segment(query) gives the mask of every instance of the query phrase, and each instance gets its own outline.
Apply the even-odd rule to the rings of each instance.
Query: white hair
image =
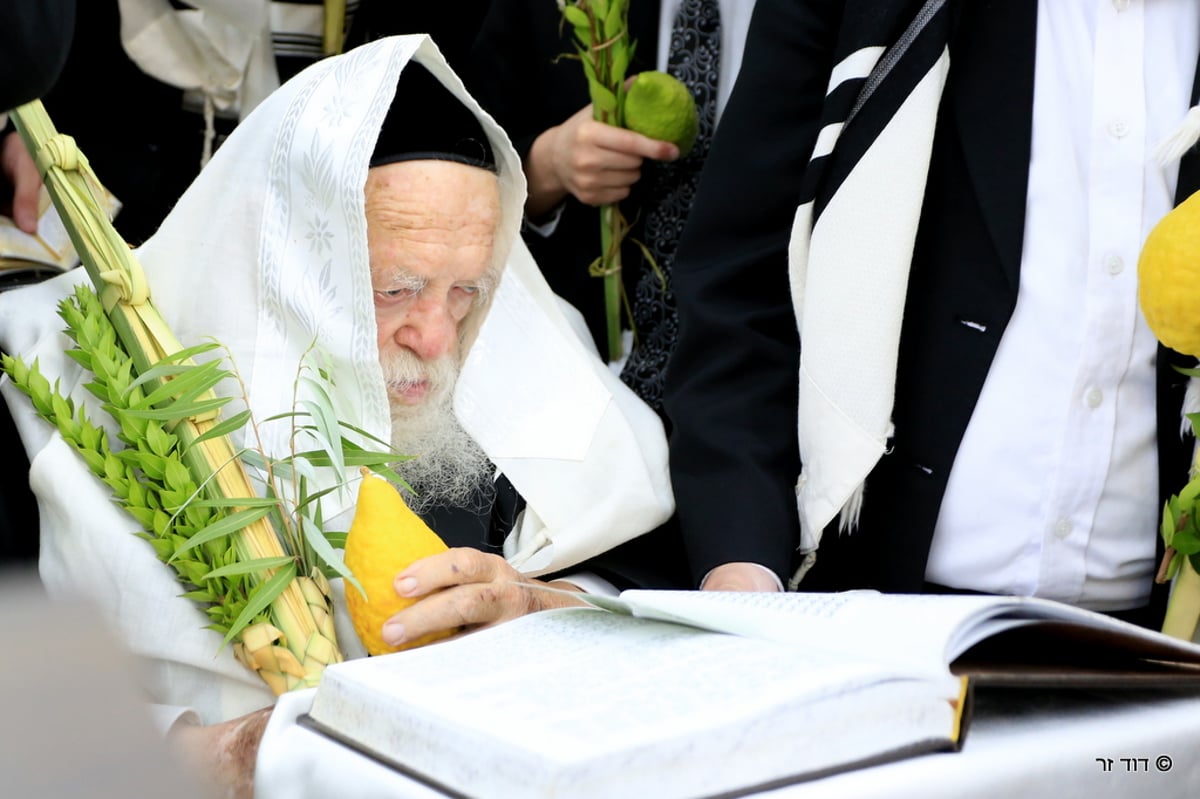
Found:
[[[409,406],[393,399],[391,403],[392,445],[395,450],[413,457],[396,465],[396,469],[416,493],[405,492],[405,500],[416,513],[439,506],[481,509],[491,500],[493,466],[481,447],[460,425],[453,411],[453,391],[458,373],[458,363],[453,355],[424,362],[406,349],[384,357],[381,363],[387,384],[392,388],[425,381],[429,390],[423,402]]]

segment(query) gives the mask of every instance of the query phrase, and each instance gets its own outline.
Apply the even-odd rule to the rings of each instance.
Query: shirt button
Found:
[[[1103,393],[1098,389],[1090,389],[1085,396],[1086,403],[1089,407],[1094,409],[1099,407],[1103,401]]]
[[[1119,274],[1123,271],[1125,266],[1123,258],[1117,255],[1110,255],[1105,258],[1104,263],[1109,273],[1114,276]]]
[[[1108,125],[1108,132],[1115,138],[1124,138],[1129,132],[1129,124],[1123,120],[1115,120]]]
[[[1069,536],[1072,531],[1073,527],[1072,523],[1067,519],[1063,518],[1058,520],[1054,527],[1054,533],[1057,538],[1064,539]]]

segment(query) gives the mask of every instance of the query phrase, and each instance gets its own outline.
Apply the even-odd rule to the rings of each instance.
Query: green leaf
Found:
[[[147,425],[145,443],[154,454],[161,457],[166,456],[173,446],[175,437],[173,435],[166,433],[160,425]]]
[[[206,508],[249,508],[276,507],[281,503],[279,499],[255,497],[251,498],[241,497],[220,497],[218,498],[211,498],[197,499],[189,503],[189,507]]]
[[[84,384],[84,388],[97,398],[103,401],[109,400],[107,386],[97,381],[91,381]]]
[[[221,344],[211,341],[179,350],[164,357],[154,364],[149,371],[168,364],[177,363],[214,350],[221,349]]]
[[[386,441],[375,436],[363,429],[343,421],[340,423],[342,427],[355,433],[361,436],[368,441],[376,443],[385,449],[390,451],[392,446],[390,441]],[[351,448],[362,449],[358,445],[342,437],[342,446]]]
[[[91,355],[80,350],[76,349],[69,349],[65,351],[68,356],[86,370],[91,371],[92,359]]]
[[[134,506],[126,507],[126,511],[135,518],[142,527],[147,530],[151,529],[153,522],[153,509],[146,507]]]
[[[1197,498],[1200,494],[1200,477],[1191,479],[1178,494],[1179,501],[1185,506],[1190,507],[1194,505]]]
[[[160,561],[165,562],[172,552],[173,548],[170,540],[163,538],[158,538],[150,537],[148,540],[154,550],[156,555]]]
[[[283,412],[273,415],[262,420],[263,424],[284,419],[293,419],[308,418],[309,414],[295,410],[287,412]]]
[[[74,415],[74,408],[71,401],[56,391],[50,398],[54,416],[56,420],[62,420],[73,419]]]
[[[615,49],[613,53],[613,62],[611,66],[611,77],[613,82],[621,86],[618,92],[618,105],[623,107],[623,101],[624,91],[623,84],[625,79],[625,75],[632,58],[632,48],[621,46]]]
[[[577,46],[577,51],[589,85],[595,84],[600,82],[596,72],[596,68],[591,51]]]
[[[190,471],[181,461],[167,457],[164,461],[164,481],[167,486],[176,490],[191,492],[195,487]]]
[[[596,14],[604,19],[603,28],[606,38],[611,39],[616,36],[622,37],[610,47],[624,49],[624,44],[627,38],[627,31],[624,24],[625,5],[619,0],[614,0],[610,6],[603,2],[596,2]]]
[[[1189,556],[1200,553],[1200,535],[1190,529],[1177,532],[1172,541],[1171,545],[1179,552]]]
[[[125,473],[125,467],[121,460],[114,454],[110,453],[105,457],[104,472],[104,479],[108,481],[117,480],[121,479]]]
[[[324,489],[314,494],[305,494],[301,501],[297,505],[297,510],[302,510],[312,505],[316,510],[319,514],[320,508],[319,500],[325,496],[342,488],[344,484],[339,484]],[[313,520],[320,526],[320,519],[318,518]]]
[[[223,643],[227,644],[235,639],[254,619],[260,612],[264,610],[286,589],[288,585],[296,576],[296,567],[294,561],[281,568],[268,580],[257,587],[251,594],[249,600],[230,627]]]
[[[231,401],[230,397],[217,397],[217,398],[190,403],[173,402],[160,408],[150,409],[130,409],[122,411],[122,414],[133,418],[169,422],[173,422],[205,414],[219,409]]]
[[[568,3],[563,8],[563,14],[567,21],[573,26],[577,28],[581,27],[590,28],[591,22],[589,15],[584,11],[572,4]]]
[[[318,477],[313,463],[304,458],[298,456],[294,459],[289,459],[290,464],[296,475],[303,480],[316,481]],[[331,460],[327,451],[326,453],[327,461],[321,465],[329,466]],[[340,456],[344,457],[344,453],[338,452]]]
[[[190,444],[189,448],[201,442],[229,435],[242,429],[251,416],[250,410],[245,410],[227,419],[220,421],[209,430],[195,438]]]
[[[156,481],[165,481],[166,466],[170,459],[166,457],[160,457],[148,452],[141,452],[140,467],[143,473],[149,478]]]
[[[348,448],[342,453],[346,466],[365,466],[372,469],[409,458],[399,457],[391,453],[371,451],[363,449]],[[302,459],[317,467],[330,466],[330,459],[329,454],[322,450],[310,450],[295,454],[296,459]]]
[[[146,420],[134,418],[127,415],[127,411],[106,404],[105,408],[116,420],[120,427],[118,438],[130,446],[135,446],[145,437]]]
[[[193,497],[189,496],[182,510],[183,516],[186,521],[188,531],[199,531],[209,525],[211,521],[217,517],[212,509],[201,508],[189,503]]]
[[[1166,546],[1170,546],[1175,533],[1176,527],[1174,517],[1172,511],[1170,502],[1164,503],[1160,528],[1160,533]]]
[[[275,460],[270,463],[272,477],[278,481],[291,481],[296,475],[290,459],[284,460]],[[243,455],[243,462],[256,468],[265,476],[266,472],[266,461],[259,457],[257,452],[252,451]]]
[[[267,461],[259,451],[252,449],[248,449],[238,454],[244,465],[260,472],[267,472]]]
[[[171,523],[171,516],[164,511],[160,510],[155,510],[154,515],[152,529],[156,536],[163,537],[169,532]]]
[[[159,492],[164,508],[174,511],[176,516],[181,512],[192,495],[190,491],[183,490],[164,489]],[[175,521],[174,515],[171,521]]]
[[[141,373],[126,387],[127,391],[161,380],[185,373],[195,368],[195,364],[173,364],[162,363]]]
[[[100,448],[103,434],[101,430],[91,423],[87,416],[84,406],[82,404],[77,407],[77,412],[76,417],[80,424],[80,429],[79,440],[82,447],[94,451]]]
[[[299,517],[301,528],[306,542],[316,554],[321,563],[330,567],[352,585],[365,595],[365,591],[359,582],[345,565],[343,559],[334,549],[321,529],[310,520],[307,515],[300,513]]]
[[[79,450],[80,454],[91,472],[98,477],[103,477],[106,459],[106,454],[101,453],[93,450]]]
[[[172,563],[177,572],[193,585],[202,586],[204,576],[210,568],[204,562],[193,560],[179,560]]]
[[[385,466],[370,466],[370,470],[375,474],[386,479],[412,493],[416,494],[415,490],[411,487],[403,477],[391,469]]]
[[[209,372],[221,369],[221,360],[206,361],[202,364],[177,364],[171,359],[163,359],[140,374],[127,386],[130,390],[153,385],[161,380],[177,379],[201,368]],[[216,349],[216,344],[205,344],[205,350]]]
[[[178,549],[172,557],[172,561],[181,555],[198,546],[226,535],[230,535],[261,519],[270,513],[271,508],[249,508],[243,511],[238,511],[228,515],[188,538],[186,544]]]
[[[127,501],[128,504],[135,507],[144,507],[146,503],[145,496],[145,490],[138,481],[134,480],[129,482],[129,489]]]
[[[336,549],[344,549],[348,532],[344,531],[335,532],[333,531],[326,531],[324,534],[330,545]]]
[[[169,399],[176,398],[177,402],[190,402],[213,388],[230,374],[222,370],[220,362],[214,360],[198,366],[185,367],[181,373],[169,380],[165,380],[138,403],[139,408],[156,406]],[[134,388],[137,381],[129,387]]]
[[[301,381],[308,386],[312,394],[312,400],[303,400],[300,404],[308,410],[312,417],[320,434],[322,447],[332,455],[331,463],[338,481],[345,482],[345,463],[342,456],[340,426],[330,398],[322,386],[304,377]]]
[[[204,579],[210,579],[223,578],[235,575],[253,574],[281,567],[289,563],[294,563],[294,557],[284,555],[280,556],[254,559],[246,561],[235,562],[213,570],[204,575]]]

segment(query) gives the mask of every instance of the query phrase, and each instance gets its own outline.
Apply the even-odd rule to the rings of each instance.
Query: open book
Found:
[[[834,594],[753,594],[627,591],[618,599],[592,599],[606,610],[572,609],[540,613],[426,648],[330,666],[317,689],[307,724],[454,797],[573,797],[649,796],[664,799],[735,796],[915,754],[959,748],[966,732],[971,689],[977,684],[1200,687],[1200,648],[1096,614],[1041,600],[971,596],[906,596],[861,592]]]
[[[79,259],[69,235],[51,200],[47,189],[43,186],[39,194],[37,234],[29,234],[18,228],[10,218],[0,214],[0,289],[36,282],[68,270],[79,264]],[[101,186],[98,190],[98,200],[111,220],[121,207],[120,202]]]

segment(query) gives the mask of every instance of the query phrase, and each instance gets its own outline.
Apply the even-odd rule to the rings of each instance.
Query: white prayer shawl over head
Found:
[[[794,589],[814,562],[823,531],[840,513],[840,531],[849,531],[856,525],[867,476],[885,452],[891,435],[898,348],[910,264],[919,221],[938,108],[949,65],[950,4],[944,0],[927,0],[906,28],[897,3],[881,9],[876,0],[866,0],[858,13],[845,16],[863,29],[849,31],[839,41],[839,56],[831,73],[820,130],[801,192],[803,200],[795,216],[789,248],[789,273],[801,344],[798,398],[798,438],[802,470],[796,487],[803,559],[789,586]]]
[[[477,318],[454,398],[459,420],[528,502],[504,548],[512,564],[532,575],[566,568],[654,528],[673,512],[664,432],[657,416],[618,381],[576,330],[568,309],[552,294],[518,236],[525,190],[519,159],[505,135],[466,93],[427,36],[387,38],[313,65],[270,96],[234,131],[151,240],[138,250],[156,304],[185,347],[215,338],[230,350],[257,419],[292,411],[298,364],[315,342],[331,379],[336,418],[388,441],[392,428],[378,352],[364,213],[364,184],[375,141],[402,69],[428,69],[481,121],[497,161],[503,220],[494,252],[508,263],[481,324]],[[40,572],[51,593],[82,592],[96,600],[146,667],[145,682],[153,702],[194,707],[207,723],[230,718],[272,702],[265,684],[235,660],[196,605],[183,598],[172,570],[158,561],[129,518],[56,432],[35,416],[28,400],[5,381],[3,389],[31,460],[31,482],[41,508]],[[88,378],[63,352],[69,345],[54,306],[87,276],[78,270],[48,282],[0,295],[0,343],[5,351],[38,360],[43,373],[105,420],[81,385]],[[352,489],[326,495],[323,507],[331,529],[346,530],[356,491]],[[264,448],[276,456],[289,451],[287,422],[260,425]],[[363,654],[343,612],[337,614],[339,642],[347,656]],[[422,109],[397,106],[419,120]],[[341,581],[333,581],[339,609]]]

